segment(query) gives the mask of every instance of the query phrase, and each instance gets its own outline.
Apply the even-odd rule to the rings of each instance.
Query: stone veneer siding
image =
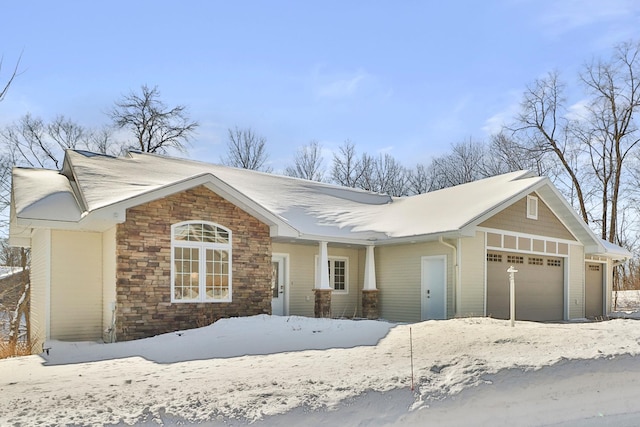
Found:
[[[314,289],[315,299],[314,310],[314,314],[316,318],[331,318],[332,316],[331,310],[332,290],[330,289]]]
[[[362,290],[362,316],[367,319],[378,319],[379,317],[378,303],[379,299],[379,290]]]
[[[271,313],[271,240],[268,226],[202,185],[161,199],[128,209],[126,222],[118,225],[116,234],[117,244],[117,311],[116,332],[118,341],[137,339],[177,330],[205,326],[221,318]],[[232,230],[232,301],[225,303],[171,303],[171,225],[179,222],[192,220],[211,221]]]

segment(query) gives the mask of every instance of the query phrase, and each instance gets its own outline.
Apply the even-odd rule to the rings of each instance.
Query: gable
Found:
[[[117,340],[128,340],[146,337],[181,329],[187,329],[210,323],[222,317],[243,316],[269,313],[271,301],[271,241],[269,233],[269,226],[211,190],[203,184],[156,200],[128,208],[125,222],[117,225],[116,234],[116,298],[119,319],[116,328]],[[171,270],[173,265],[171,225],[187,221],[200,221],[218,224],[231,232],[233,297],[230,301],[212,303],[172,303]]]
[[[527,234],[545,236],[567,240],[576,240],[572,234],[556,216],[542,199],[535,193],[531,193],[530,196],[538,197],[538,214],[537,219],[533,219],[527,218],[527,197],[524,197],[483,222],[479,226],[488,228],[504,230]]]

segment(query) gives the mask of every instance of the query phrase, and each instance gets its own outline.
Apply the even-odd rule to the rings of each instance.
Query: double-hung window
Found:
[[[172,302],[231,302],[232,289],[231,284],[231,246],[232,232],[226,228],[214,223],[189,221],[172,225],[172,259],[171,282]]]
[[[348,258],[344,257],[328,257],[328,264],[329,282],[330,286],[335,293],[348,293]]]

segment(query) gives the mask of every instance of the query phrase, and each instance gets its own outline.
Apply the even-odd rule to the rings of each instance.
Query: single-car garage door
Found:
[[[487,315],[496,318],[506,319],[510,318],[509,303],[509,276],[506,270],[512,265],[519,271],[515,275],[516,299],[516,319],[523,320],[543,321],[562,320],[564,312],[564,271],[562,258],[527,254],[492,251],[487,251]]]
[[[603,276],[604,264],[594,263],[586,263],[585,280],[585,317],[590,318],[598,317],[603,315]]]

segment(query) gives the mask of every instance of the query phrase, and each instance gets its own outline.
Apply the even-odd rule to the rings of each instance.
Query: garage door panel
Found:
[[[510,315],[509,310],[509,280],[507,270],[512,264],[518,271],[515,276],[516,286],[516,319],[541,321],[550,320],[561,320],[563,316],[564,284],[564,275],[563,262],[561,258],[503,252],[489,251],[487,258],[487,314],[492,317],[508,319]]]
[[[604,284],[603,277],[604,265],[599,263],[586,263],[585,268],[585,317],[590,318],[598,317],[603,315],[603,296],[604,292],[603,285]]]

